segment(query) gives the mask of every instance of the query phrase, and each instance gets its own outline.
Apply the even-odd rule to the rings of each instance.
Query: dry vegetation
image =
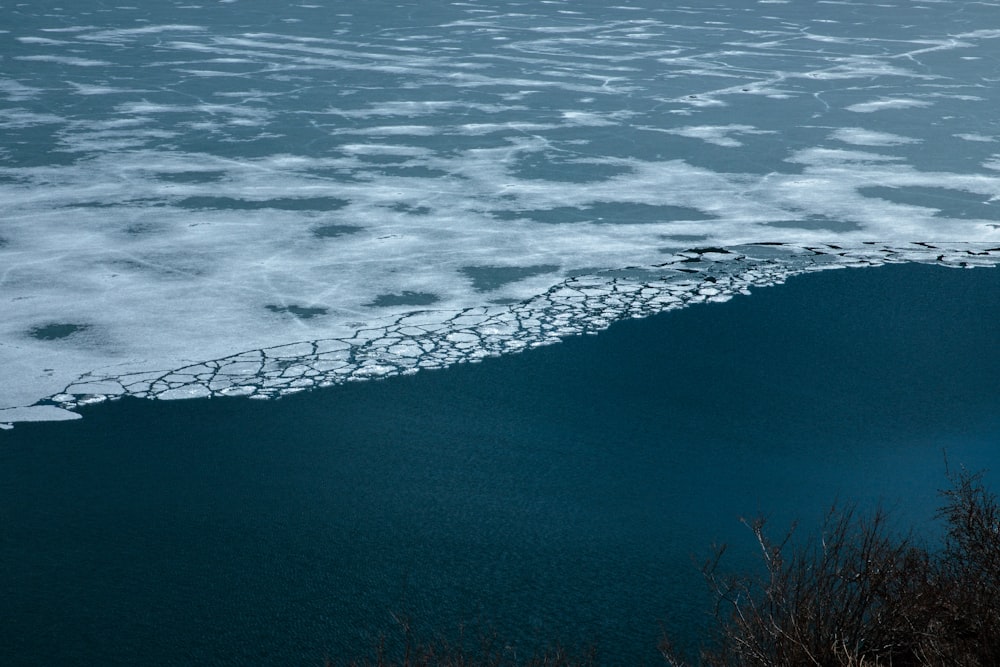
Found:
[[[981,477],[963,471],[950,477],[951,487],[943,492],[944,504],[939,513],[946,526],[944,544],[933,550],[917,545],[911,537],[892,534],[881,511],[862,518],[853,510],[831,511],[819,536],[795,545],[791,531],[778,543],[767,537],[762,519],[747,523],[760,545],[766,573],[763,577],[719,575],[720,548],[702,570],[716,595],[717,634],[709,648],[704,649],[697,664],[714,667],[842,666],[846,667],[975,666],[1000,665],[1000,513],[995,496],[984,488]],[[680,667],[689,664],[676,656],[665,638],[660,648],[669,666]]]

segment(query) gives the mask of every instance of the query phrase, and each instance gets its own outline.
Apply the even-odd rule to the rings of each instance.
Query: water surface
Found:
[[[618,324],[604,332],[515,355],[375,382],[358,382],[265,402],[221,398],[168,402],[129,399],[86,408],[80,422],[22,424],[0,435],[0,646],[7,664],[308,664],[368,652],[380,633],[394,633],[393,614],[409,614],[424,637],[492,627],[523,653],[551,641],[596,645],[606,664],[655,663],[660,621],[667,622],[690,647],[709,606],[695,563],[716,540],[732,543],[731,567],[752,565],[755,548],[738,518],[768,512],[777,530],[796,517],[809,527],[837,498],[886,503],[901,521],[930,536],[936,488],[945,485],[943,456],[974,468],[1000,469],[1000,273],[995,269],[962,270],[904,265],[817,273],[747,296]]]

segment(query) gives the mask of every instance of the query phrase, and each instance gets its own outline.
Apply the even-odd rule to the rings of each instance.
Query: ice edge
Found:
[[[116,375],[96,370],[85,374],[59,392],[28,406],[0,410],[0,428],[9,429],[15,422],[78,419],[75,408],[128,396],[161,400],[223,396],[271,399],[319,387],[404,374],[509,354],[556,342],[570,336],[598,333],[620,319],[644,317],[698,303],[726,301],[736,294],[749,294],[751,288],[779,285],[792,276],[820,270],[913,262],[962,268],[993,267],[1000,264],[1000,247],[983,243],[927,243],[893,244],[869,242],[858,244],[803,245],[767,243],[685,250],[654,266],[632,267],[570,278],[527,301],[513,305],[474,307],[458,311],[420,310],[356,331],[351,337],[318,339],[250,350],[174,369]]]

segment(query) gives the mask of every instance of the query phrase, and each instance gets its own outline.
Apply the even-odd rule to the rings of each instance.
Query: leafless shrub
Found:
[[[945,503],[939,513],[948,526],[944,547],[933,552],[890,530],[885,513],[879,510],[865,517],[852,508],[830,510],[819,536],[796,542],[794,527],[778,542],[766,534],[763,518],[745,522],[759,543],[765,572],[764,576],[723,576],[719,567],[726,548],[717,548],[702,570],[716,597],[717,634],[698,662],[709,667],[798,667],[803,665],[857,667],[964,666],[1000,664],[1000,511],[996,499],[982,484],[981,476],[962,471],[949,477],[953,486],[942,493]],[[671,667],[686,665],[664,638],[660,651]]]

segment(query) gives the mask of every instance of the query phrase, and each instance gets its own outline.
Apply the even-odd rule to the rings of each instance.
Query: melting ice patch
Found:
[[[908,98],[884,98],[866,102],[853,104],[845,108],[849,111],[860,113],[871,113],[881,111],[914,108],[927,107],[933,105],[932,101]]]
[[[693,126],[670,129],[648,127],[643,129],[703,140],[708,143],[724,147],[741,147],[743,143],[731,135],[745,134],[764,134],[775,133],[774,131],[758,130],[751,126],[745,125],[731,125],[721,126]]]
[[[892,146],[916,143],[920,143],[920,140],[891,133],[868,130],[861,128],[839,128],[829,135],[834,139],[849,144],[865,146]]]
[[[276,7],[262,0],[194,6],[173,2],[106,11],[94,0],[63,7],[2,6],[4,67],[0,79],[0,368],[0,423],[52,416],[87,403],[125,395],[161,398],[226,395],[269,397],[349,380],[380,377],[521,350],[581,332],[598,331],[617,319],[720,298],[814,268],[913,260],[970,266],[992,264],[1000,241],[1000,177],[989,114],[999,103],[992,64],[997,4],[819,3],[804,17],[794,4],[732,0],[723,22],[717,10],[642,2],[626,8],[583,2],[448,4],[374,1],[334,12],[319,6]]]

